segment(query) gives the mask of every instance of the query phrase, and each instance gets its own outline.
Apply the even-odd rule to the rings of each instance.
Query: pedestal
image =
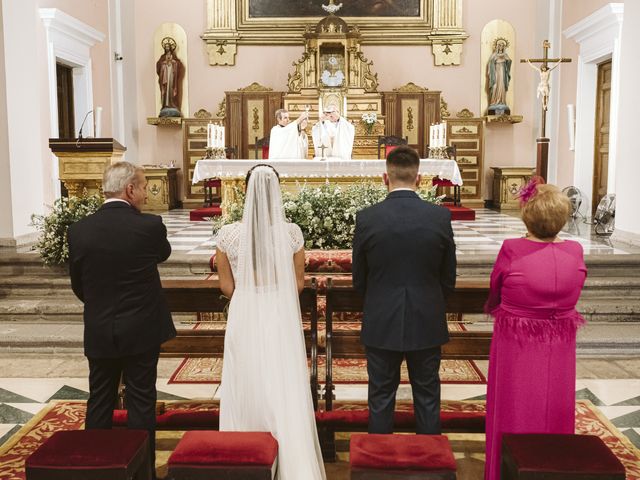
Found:
[[[501,210],[517,210],[520,206],[518,198],[516,196],[522,187],[526,185],[534,172],[533,167],[490,167],[494,171],[492,196],[493,200],[493,206]]]
[[[52,151],[58,158],[60,179],[64,184],[70,197],[75,196],[81,196],[86,190],[86,194],[101,194],[103,173],[107,166],[121,160],[126,148],[114,139],[110,138],[88,138],[86,139],[49,139],[49,145]]]
[[[147,201],[144,207],[144,211],[166,211],[179,207],[178,184],[177,173],[180,169],[176,167],[168,167],[149,165],[144,167],[147,180]]]
[[[548,173],[548,162],[549,138],[536,138],[537,150],[536,175],[541,176],[546,182]]]

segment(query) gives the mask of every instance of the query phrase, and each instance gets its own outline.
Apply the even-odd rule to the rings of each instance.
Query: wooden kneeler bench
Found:
[[[175,480],[208,480],[213,479],[236,480],[274,480],[277,467],[278,443],[269,432],[189,431],[184,434],[168,461],[168,478]]]
[[[149,480],[153,477],[151,461],[147,431],[122,429],[102,430],[87,430],[57,431],[25,460],[26,480],[32,480]]]

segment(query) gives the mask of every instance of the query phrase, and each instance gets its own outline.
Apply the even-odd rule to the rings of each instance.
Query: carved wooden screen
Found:
[[[282,107],[284,92],[275,92],[264,87],[254,86],[234,92],[226,92],[226,145],[238,147],[238,158],[245,159],[254,159],[255,145],[255,140],[263,138],[269,134],[271,129],[275,124],[275,111]]]
[[[408,138],[408,144],[417,150],[421,156],[424,156],[428,145],[429,125],[440,122],[440,92],[427,90],[412,84],[393,90],[392,92],[383,92],[386,124],[385,134]]]

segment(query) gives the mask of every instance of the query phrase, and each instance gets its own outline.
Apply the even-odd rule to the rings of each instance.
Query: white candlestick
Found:
[[[94,109],[94,137],[97,138],[101,138],[101,133],[102,135],[101,129],[102,121],[101,117],[103,108],[99,106]]]
[[[344,116],[346,119],[347,115],[347,98],[345,94],[344,99]]]
[[[321,117],[323,113],[323,106],[322,97],[319,97],[319,117]]]
[[[442,124],[442,131],[443,145],[441,146],[446,147],[447,145],[447,133],[446,124],[444,121]]]
[[[210,122],[208,125],[207,123],[207,149],[211,148],[211,128],[212,126]]]

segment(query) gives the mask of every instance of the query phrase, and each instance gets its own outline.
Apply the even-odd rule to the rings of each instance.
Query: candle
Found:
[[[319,108],[318,113],[319,111],[319,117],[321,117],[323,113],[323,106],[322,97],[319,97]]]
[[[432,123],[429,128],[429,146],[432,147],[434,146],[434,126]]]
[[[446,147],[447,145],[447,135],[446,122],[443,122],[442,125],[442,131],[443,145],[441,146]]]
[[[212,124],[210,123],[208,124],[207,125],[207,149],[211,148],[212,146]]]
[[[344,102],[344,108],[343,106],[344,116],[346,119],[347,115],[347,99],[346,94],[343,98]]]
[[[95,108],[94,115],[94,137],[97,138],[101,138],[101,125],[102,107],[99,106]]]

